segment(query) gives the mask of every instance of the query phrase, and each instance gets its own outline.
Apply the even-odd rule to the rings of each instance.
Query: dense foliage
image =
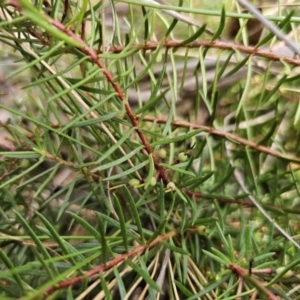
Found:
[[[300,19],[291,4],[269,2],[223,1],[223,7],[198,1],[163,2],[126,0],[118,2],[108,1],[11,0],[0,2],[0,57],[0,196],[0,289],[1,299],[204,299],[300,299],[299,261],[300,165],[299,144],[300,107],[298,102],[300,54],[297,44]]]

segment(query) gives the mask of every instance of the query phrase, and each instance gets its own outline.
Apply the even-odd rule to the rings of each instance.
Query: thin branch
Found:
[[[183,47],[186,48],[213,48],[223,50],[236,51],[236,50],[242,53],[264,58],[274,61],[283,61],[290,64],[294,66],[300,66],[300,59],[298,58],[273,52],[271,49],[259,49],[255,47],[247,46],[218,39],[213,41],[201,40],[194,41],[183,45],[183,41],[177,40],[173,40],[165,41],[163,45],[160,42],[150,41],[140,44],[133,43],[130,47],[126,49],[129,51],[135,49],[137,52],[143,50],[143,51],[148,50],[155,51],[158,47],[165,48],[171,48],[175,49]],[[66,33],[71,36],[77,36],[71,31],[66,29],[63,24],[55,20],[49,19],[56,23],[52,25],[55,26]],[[109,46],[107,53],[120,53],[124,50],[126,46],[121,45],[119,46]],[[98,51],[90,49],[79,37],[75,39],[84,45],[85,50],[83,52],[88,49],[93,53],[101,54],[105,52],[104,50],[99,52]],[[15,0],[11,0],[9,4],[19,9],[20,5]],[[48,44],[36,33],[34,35],[43,45]],[[122,101],[124,101],[124,96],[122,92],[119,96],[121,96]],[[108,79],[112,81],[112,78]]]
[[[240,279],[244,281],[245,277],[246,278],[248,279],[246,280],[251,282],[257,287],[271,300],[278,300],[278,298],[262,284],[262,282],[258,280],[252,276],[252,277],[249,276],[247,271],[239,266],[240,265],[230,264],[228,267],[231,271],[240,277]]]
[[[44,295],[49,295],[53,293],[58,290],[67,288],[73,286],[88,277],[89,278],[99,273],[110,269],[118,265],[123,262],[127,259],[140,255],[145,251],[152,248],[162,241],[166,240],[175,236],[181,232],[178,230],[174,230],[158,237],[149,244],[143,245],[140,246],[127,253],[121,255],[116,258],[111,260],[104,264],[97,266],[91,270],[86,272],[85,273],[74,278],[68,279],[56,285],[51,287],[45,291]]]
[[[271,149],[267,147],[257,144],[256,143],[243,138],[237,135],[220,130],[215,128],[188,122],[177,120],[173,120],[170,124],[174,126],[192,129],[201,129],[209,134],[221,137],[226,139],[256,150],[263,153],[276,157],[283,159],[290,162],[295,162],[299,163],[300,159],[293,156],[287,155]],[[144,116],[143,121],[151,122],[155,122],[159,124],[164,124],[168,121],[164,118],[159,118],[151,116]]]
[[[254,56],[261,57],[269,59],[273,61],[283,61],[292,65],[296,66],[300,66],[300,59],[289,56],[282,55],[273,52],[269,49],[266,50],[240,44],[229,42],[217,40],[213,41],[201,40],[194,41],[183,45],[183,41],[173,40],[168,40],[162,46],[159,42],[151,41],[141,44],[133,44],[128,50],[136,49],[136,51],[144,50],[148,50],[155,51],[158,47],[167,48],[174,48],[172,49],[183,48],[214,48],[222,50],[238,51],[242,53],[247,54]],[[125,46],[115,46],[110,48],[110,53],[119,53],[124,50]]]

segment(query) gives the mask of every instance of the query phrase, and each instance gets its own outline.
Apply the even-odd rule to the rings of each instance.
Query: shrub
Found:
[[[299,129],[300,112],[297,95],[299,91],[299,51],[295,44],[299,19],[289,6],[263,6],[259,11],[249,2],[239,0],[235,7],[225,1],[222,10],[219,2],[212,2],[207,8],[198,1],[163,4],[153,1],[89,2],[9,0],[1,2],[0,38],[2,45],[1,92],[0,189],[1,197],[0,254],[1,272],[0,289],[3,299],[202,299],[298,299],[300,294],[298,273],[299,253],[298,235],[299,225]],[[255,39],[251,38],[254,29]]]

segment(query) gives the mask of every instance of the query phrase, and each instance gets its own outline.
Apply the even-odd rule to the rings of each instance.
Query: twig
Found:
[[[256,150],[263,153],[276,157],[286,160],[290,162],[295,162],[300,163],[300,158],[298,158],[284,154],[261,145],[257,144],[256,143],[243,138],[237,135],[220,130],[215,128],[188,122],[177,120],[172,120],[171,125],[178,127],[182,127],[192,129],[203,129],[203,131],[216,136],[222,137],[230,141],[233,141],[237,143]],[[159,124],[164,124],[168,121],[166,119],[149,116],[144,116],[143,121],[151,122],[155,122]]]
[[[300,66],[300,59],[289,56],[280,55],[275,53],[270,50],[264,50],[249,46],[245,46],[240,44],[230,42],[218,41],[220,40],[212,41],[198,40],[190,43],[184,44],[180,41],[169,40],[162,45],[158,42],[151,41],[141,44],[133,44],[129,50],[136,49],[136,51],[145,50],[150,50],[154,51],[160,46],[163,48],[172,48],[174,49],[183,47],[186,48],[214,48],[224,50],[238,51],[242,53],[265,58],[269,59],[273,61],[283,61],[295,66]],[[119,53],[123,51],[126,46],[115,46],[110,48],[110,53]]]
[[[132,46],[126,49],[129,51],[135,49],[137,52],[143,50],[143,51],[148,50],[155,51],[158,47],[165,48],[172,48],[174,49],[183,47],[186,48],[213,48],[217,49],[234,51],[236,50],[242,53],[247,54],[254,56],[261,57],[269,59],[273,61],[281,61],[281,60],[294,66],[300,66],[300,59],[295,57],[280,54],[276,53],[269,49],[260,49],[255,47],[247,46],[218,39],[213,41],[201,40],[194,41],[183,45],[183,41],[177,40],[173,40],[165,41],[163,45],[160,42],[150,41],[140,44],[132,44]],[[127,46],[119,45],[121,46],[109,46],[109,51],[106,53],[121,53]],[[64,26],[58,21],[50,19],[58,25],[52,24],[60,29],[66,33],[68,32],[64,31]],[[19,9],[20,7],[19,3],[15,0],[10,0],[9,4]],[[47,44],[44,39],[43,39],[36,33],[30,32],[43,44]],[[98,52],[95,50],[95,53],[99,54],[105,52],[103,48],[103,52]],[[76,36],[73,32],[69,30],[72,35]],[[79,43],[84,43],[81,38]],[[295,46],[294,44],[293,49],[294,51]],[[88,49],[93,52],[94,50]],[[79,41],[78,39],[75,40]]]
[[[128,259],[141,254],[148,249],[150,249],[157,245],[160,242],[166,240],[175,236],[181,232],[177,230],[169,232],[164,235],[158,237],[149,244],[142,245],[129,252],[119,256],[116,258],[111,260],[104,264],[97,266],[91,270],[86,272],[82,275],[80,275],[74,278],[68,279],[58,284],[47,289],[44,293],[45,295],[49,295],[60,289],[64,289],[68,287],[73,286],[81,281],[85,278],[90,278],[95,275],[106,270],[108,270],[114,267]]]
[[[255,286],[259,287],[260,290],[263,291],[268,298],[268,299],[273,300],[278,300],[278,298],[262,284],[262,282],[253,277],[251,277],[249,276],[247,271],[239,266],[240,265],[230,264],[228,267],[232,272],[239,276],[239,277],[243,282],[246,277],[247,279],[247,280],[252,282]]]

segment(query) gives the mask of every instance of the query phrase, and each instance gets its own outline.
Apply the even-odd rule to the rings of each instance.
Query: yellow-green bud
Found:
[[[207,230],[206,226],[202,225],[199,225],[197,228],[197,233],[202,236],[206,236],[206,230]]]
[[[155,186],[157,182],[155,177],[152,177],[150,182],[149,185],[151,186]]]
[[[292,277],[294,274],[291,270],[289,270],[281,277],[287,279]],[[285,268],[286,267],[280,267],[276,269],[276,274],[278,274],[282,272]]]
[[[181,152],[180,154],[179,152],[178,159],[180,162],[184,162],[187,161],[188,157],[186,153],[185,152]]]
[[[164,159],[165,157],[166,159],[167,154],[166,150],[162,148],[158,151],[158,153],[160,158]]]
[[[140,185],[140,181],[137,179],[134,178],[132,179],[127,183],[132,187],[138,187],[136,186]]]
[[[172,182],[170,182],[167,184],[167,188],[173,191],[176,189],[176,185]]]
[[[24,169],[29,167],[30,165],[30,161],[27,159],[23,159],[21,163],[21,167],[24,168]]]

